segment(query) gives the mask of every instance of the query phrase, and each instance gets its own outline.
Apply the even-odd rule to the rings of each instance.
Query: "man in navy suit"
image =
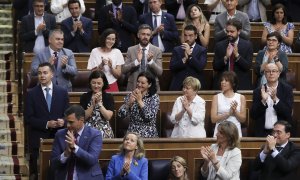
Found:
[[[292,126],[286,121],[277,121],[274,125],[272,133],[266,137],[266,141],[264,145],[262,150],[255,160],[254,165],[254,170],[259,170],[259,174],[257,179],[262,180],[293,180],[298,179],[297,172],[300,166],[300,149],[294,143],[290,141]]]
[[[28,127],[28,131],[29,137],[28,141],[30,156],[30,173],[32,176],[37,175],[37,160],[39,152],[40,138],[46,139],[53,138],[57,130],[64,127],[64,120],[62,119],[64,115],[64,111],[68,108],[69,102],[68,94],[66,90],[54,84],[51,80],[54,75],[54,68],[48,61],[39,65],[38,70],[38,75],[39,85],[31,89],[26,95],[24,115],[25,122]]]
[[[197,28],[192,25],[187,25],[184,29],[184,43],[181,45],[174,48],[171,59],[170,64],[170,71],[172,72],[173,76],[170,87],[170,90],[174,91],[178,91],[182,90],[182,83],[186,77],[191,76],[197,78],[201,82],[202,88],[206,82],[204,82],[203,69],[205,68],[207,61],[207,52],[205,48],[195,43],[197,36]]]
[[[20,35],[20,40],[23,52],[34,52],[36,53],[45,47],[48,46],[48,39],[50,30],[54,30],[56,25],[55,16],[52,15],[45,12],[45,5],[44,0],[34,0],[33,5],[34,13],[32,13],[23,17],[21,23],[20,32],[19,37]]]
[[[226,26],[227,39],[219,42],[215,45],[215,55],[213,61],[213,68],[215,72],[214,81],[214,89],[220,89],[220,77],[224,71],[234,71],[237,75],[239,81],[239,85],[238,90],[248,90],[252,89],[252,84],[251,78],[252,78],[250,69],[252,64],[253,53],[252,44],[248,41],[238,37],[241,32],[242,24],[239,19],[234,18],[227,21]]]
[[[70,17],[66,19],[61,22],[61,29],[64,33],[64,47],[78,53],[85,52],[90,52],[90,48],[89,45],[92,37],[93,25],[92,20],[81,15],[81,5],[79,1],[77,0],[69,0],[68,3],[68,7],[71,14],[71,17]]]
[[[52,149],[51,160],[51,167],[55,172],[53,176],[57,180],[65,179],[67,180],[72,179],[85,180],[104,180],[103,175],[101,169],[99,165],[98,160],[102,147],[102,136],[100,131],[93,128],[89,126],[84,125],[85,114],[85,110],[81,106],[77,105],[73,105],[65,111],[65,116],[67,123],[67,128],[60,130],[56,133]]]
[[[127,52],[128,47],[133,46],[135,43],[135,35],[137,31],[137,15],[135,9],[131,6],[122,4],[122,0],[112,0],[112,4],[110,4],[102,8],[99,14],[98,26],[98,30],[99,36],[105,29],[110,28],[112,28],[116,30],[119,34],[119,41],[120,39],[118,46],[116,47],[122,51],[120,52]]]
[[[64,36],[63,32],[59,29],[54,29],[56,30],[51,31],[49,37],[49,46],[44,48],[43,50],[35,55],[32,61],[31,68],[31,75],[35,76],[39,72],[37,72],[39,64],[43,63],[44,62],[50,62],[51,65],[54,65],[55,70],[54,72],[54,76],[52,79],[53,83],[62,87],[69,91],[73,91],[72,90],[71,78],[77,75],[77,68],[73,52],[69,49],[63,48],[64,40]]]
[[[151,43],[156,46],[160,48],[163,52],[172,52],[173,48],[177,44],[179,35],[178,32],[175,21],[174,16],[168,13],[162,11],[161,8],[162,3],[161,0],[149,0],[149,7],[151,11],[152,12],[144,14],[139,17],[139,23],[142,24],[147,24],[151,26],[153,30],[152,35],[152,39]]]
[[[15,20],[20,20],[25,16],[34,12],[33,6],[34,2],[33,1],[35,0],[14,0],[13,3],[13,7],[15,10]],[[42,0],[44,3],[46,11],[49,9],[49,5],[48,0]]]

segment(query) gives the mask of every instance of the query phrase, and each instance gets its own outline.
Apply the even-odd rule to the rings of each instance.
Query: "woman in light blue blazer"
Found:
[[[123,142],[120,147],[120,153],[116,155],[113,155],[110,161],[107,172],[106,176],[106,180],[119,180],[123,179],[130,180],[148,180],[148,161],[144,156],[144,147],[143,142],[139,135],[137,133],[129,132],[128,132],[123,139]]]

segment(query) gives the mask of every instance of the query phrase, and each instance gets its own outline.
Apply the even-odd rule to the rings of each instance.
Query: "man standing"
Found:
[[[273,129],[272,134],[267,136],[263,149],[260,153],[255,160],[254,165],[254,170],[260,170],[259,177],[258,179],[263,180],[294,180],[299,178],[297,175],[297,170],[300,166],[300,149],[294,143],[289,140],[291,136],[291,132],[292,126],[286,121],[277,121],[274,125]]]
[[[102,8],[99,14],[100,15],[98,21],[98,30],[99,36],[106,29],[108,28],[112,28],[116,30],[119,34],[119,43],[116,47],[122,51],[120,52],[125,52],[129,49],[127,48],[134,45],[135,39],[134,35],[136,34],[137,16],[135,9],[131,6],[127,5],[123,5],[122,0],[112,0],[112,4],[110,4]]]
[[[274,63],[270,63],[265,66],[264,72],[267,82],[267,83],[258,88],[253,91],[253,101],[251,110],[250,114],[253,120],[255,120],[255,133],[254,131],[256,137],[263,137],[271,133],[273,127],[275,122],[282,120],[287,121],[292,124],[293,95],[293,91],[290,86],[278,80],[280,73],[278,66]]]
[[[32,52],[36,53],[40,51],[47,46],[48,46],[48,39],[50,30],[56,29],[55,28],[56,24],[54,16],[45,12],[45,4],[44,0],[34,0],[32,5],[33,7],[34,13],[32,13],[23,17],[21,22],[20,33],[20,40],[22,48],[22,52]]]
[[[149,72],[155,77],[156,77],[156,84],[159,91],[159,82],[158,77],[161,76],[163,71],[162,66],[162,54],[161,50],[157,47],[152,45],[150,42],[151,35],[152,33],[152,29],[149,25],[145,24],[143,24],[139,26],[137,35],[139,40],[139,44],[128,48],[127,55],[125,60],[125,64],[122,67],[122,73],[128,74],[127,92],[128,91],[133,91],[136,87],[137,78],[139,73],[144,71],[148,71]]]
[[[226,0],[205,0],[204,3],[205,4],[207,5],[207,8],[211,13],[209,21],[209,23],[214,23],[217,16],[218,15],[221,13],[226,11],[226,7],[225,9],[226,4]]]
[[[139,23],[142,24],[147,24],[151,26],[153,30],[152,35],[152,39],[151,43],[156,46],[160,48],[163,52],[171,52],[178,41],[179,36],[175,21],[173,15],[172,15],[161,10],[162,0],[149,0],[149,7],[151,11],[151,12],[144,14],[139,17]]]
[[[101,132],[91,127],[84,125],[85,113],[84,109],[78,105],[73,105],[65,111],[65,116],[67,123],[67,128],[59,130],[56,134],[53,144],[51,156],[51,167],[54,171],[53,177],[57,180],[63,179],[70,180],[75,180],[73,179],[82,180],[104,180],[103,176],[98,160],[102,147],[102,137]]]
[[[51,0],[51,4],[50,8],[52,13],[55,14],[56,18],[56,22],[60,22],[67,18],[71,16],[70,12],[68,8],[68,1],[70,0]],[[81,9],[80,10],[82,14],[85,12],[85,7],[84,0],[77,0],[79,1],[81,5]]]
[[[242,28],[239,35],[242,38],[248,40],[250,37],[250,32],[251,28],[248,16],[247,14],[240,11],[236,10],[236,8],[238,4],[238,0],[226,0],[226,9],[228,10],[218,15],[217,16],[215,20],[214,26],[215,30],[215,41],[216,43],[222,40],[226,39],[227,35],[226,29],[226,24],[229,19],[236,18],[240,20],[241,23],[242,21]]]
[[[192,76],[196,78],[201,82],[201,87],[205,87],[204,77],[203,73],[203,69],[205,68],[207,61],[207,50],[203,47],[195,43],[197,36],[197,28],[192,25],[187,25],[184,29],[183,37],[184,41],[180,46],[175,47],[172,53],[172,57],[170,63],[170,70],[173,74],[173,76],[170,87],[170,90],[174,91],[178,91],[182,90],[182,84],[185,78],[189,76]]]
[[[27,93],[25,103],[24,117],[26,125],[28,125],[28,129],[29,139],[28,138],[30,157],[30,173],[31,177],[36,176],[32,179],[37,179],[37,160],[39,152],[39,146],[40,138],[48,139],[50,138],[54,138],[56,131],[64,126],[64,122],[63,118],[64,112],[68,107],[69,102],[68,95],[66,90],[52,83],[51,79],[53,78],[54,74],[54,68],[49,62],[45,62],[38,65],[38,76],[39,84]]]
[[[69,91],[73,91],[72,90],[71,78],[77,75],[77,69],[75,60],[73,52],[69,49],[63,48],[64,40],[64,35],[62,31],[58,29],[54,29],[56,30],[51,31],[49,37],[49,46],[44,48],[41,52],[37,53],[34,57],[31,66],[31,72],[33,76],[37,75],[38,65],[44,62],[48,62],[52,65],[53,65],[55,69],[54,72],[54,76],[52,79],[53,83],[62,87]]]
[[[138,17],[143,14],[150,12],[150,10],[148,4],[148,0],[133,0],[133,6],[135,9],[137,13],[137,17]]]
[[[266,8],[267,6],[271,5],[271,1],[269,0],[239,0],[239,6],[241,7],[242,11],[248,15],[250,22],[265,22],[267,21]]]
[[[81,6],[79,1],[77,0],[69,0],[68,5],[69,10],[72,16],[62,21],[61,25],[61,29],[64,33],[64,47],[78,53],[85,52],[90,52],[90,50],[89,46],[92,36],[93,27],[92,20],[81,15]]]
[[[248,90],[252,89],[252,82],[251,78],[252,78],[250,69],[252,64],[253,53],[252,44],[248,41],[238,37],[242,30],[242,23],[238,19],[234,18],[227,21],[226,25],[226,29],[227,39],[219,42],[215,45],[215,51],[214,49],[215,55],[213,61],[213,68],[215,72],[214,79],[214,89],[219,89],[220,81],[221,74],[225,71],[233,71],[236,73],[239,80],[239,90]]]

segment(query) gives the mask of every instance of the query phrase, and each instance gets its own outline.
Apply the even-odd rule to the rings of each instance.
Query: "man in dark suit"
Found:
[[[163,52],[172,52],[173,48],[177,44],[179,35],[178,32],[174,18],[174,16],[161,10],[162,0],[149,0],[149,5],[151,12],[144,14],[139,17],[139,23],[142,24],[147,24],[151,26],[153,30],[152,35],[152,39],[151,43],[156,46],[160,48]]]
[[[101,14],[98,21],[98,30],[99,36],[105,29],[110,28],[112,28],[116,30],[119,34],[119,41],[120,39],[118,46],[116,47],[122,51],[120,52],[126,52],[128,48],[129,47],[135,44],[135,35],[137,31],[137,15],[135,9],[131,6],[122,4],[122,0],[112,0],[112,4],[110,4],[102,8],[99,14]]]
[[[68,107],[69,102],[68,95],[66,90],[52,83],[51,79],[54,75],[54,69],[52,65],[48,62],[39,65],[38,70],[38,75],[39,85],[31,89],[26,95],[24,115],[25,122],[29,129],[28,128],[29,140],[28,138],[30,157],[30,173],[32,177],[37,175],[37,160],[39,152],[39,146],[40,138],[46,139],[53,138],[57,130],[64,126],[64,122],[63,118],[64,112]]]
[[[242,23],[238,19],[234,18],[227,21],[226,26],[227,39],[217,43],[214,50],[215,54],[213,61],[213,68],[215,72],[214,81],[214,89],[219,89],[220,81],[221,76],[224,71],[233,71],[236,73],[239,80],[239,85],[238,90],[247,90],[252,89],[251,73],[250,69],[252,64],[253,52],[252,46],[251,42],[245,40],[239,37],[242,27]]]
[[[197,36],[197,28],[192,25],[187,25],[184,29],[183,37],[184,41],[182,45],[175,47],[172,53],[172,57],[170,63],[170,71],[172,72],[173,76],[170,87],[170,90],[175,91],[182,91],[182,84],[185,78],[189,76],[192,76],[196,78],[201,82],[201,86],[204,87],[205,81],[204,83],[203,69],[205,68],[207,61],[207,49],[195,43]]]
[[[253,120],[255,120],[255,136],[259,137],[263,137],[269,134],[272,130],[274,123],[281,120],[287,121],[292,124],[293,94],[293,90],[289,85],[277,80],[279,79],[280,73],[278,66],[274,63],[270,63],[265,66],[265,76],[267,80],[267,83],[260,87],[259,87],[253,91],[253,101],[251,110],[250,114]]]
[[[55,138],[52,149],[51,158],[51,167],[55,173],[53,174],[54,178],[58,180],[63,179],[70,180],[68,179],[89,180],[104,180],[103,175],[101,169],[99,165],[98,160],[102,147],[102,136],[100,131],[93,128],[89,126],[84,126],[85,113],[84,109],[78,105],[73,105],[65,111],[65,116],[67,123],[67,128],[60,130],[56,133]]]
[[[187,8],[192,4],[196,4],[199,2],[196,0],[165,0],[165,8],[166,8],[168,13],[172,14],[175,18],[177,20],[184,20],[185,18]]]
[[[33,76],[37,75],[38,71],[38,67],[40,63],[46,62],[50,62],[51,65],[54,65],[55,70],[54,72],[54,76],[52,79],[53,83],[62,87],[69,91],[73,91],[72,90],[71,78],[77,75],[77,68],[73,52],[69,49],[63,48],[64,40],[64,36],[63,32],[59,29],[54,29],[56,30],[51,31],[49,37],[49,46],[44,48],[41,52],[37,53],[34,57],[31,64],[31,73]]]
[[[92,38],[93,25],[92,20],[81,15],[81,5],[79,1],[77,0],[69,0],[68,3],[68,7],[71,14],[71,17],[70,17],[66,19],[61,22],[61,29],[64,33],[64,47],[78,53],[85,52],[90,52],[90,48],[89,45]]]
[[[137,13],[137,17],[138,17],[143,14],[150,12],[150,10],[148,4],[148,0],[133,0],[133,6],[135,9]]]
[[[33,5],[34,13],[32,13],[23,17],[21,22],[20,33],[19,35],[22,48],[22,51],[29,52],[34,52],[36,53],[45,47],[48,46],[48,39],[50,30],[54,30],[56,25],[55,16],[52,15],[45,12],[45,5],[44,0],[34,0]]]
[[[15,20],[20,20],[25,16],[29,14],[33,14],[34,11],[33,6],[34,3],[32,2],[35,0],[14,0],[13,3],[13,7],[15,11]],[[49,9],[49,5],[48,0],[41,0],[45,2],[44,3],[46,11]]]
[[[274,125],[272,135],[268,135],[266,138],[266,141],[262,151],[260,153],[255,160],[254,165],[254,169],[259,171],[258,179],[263,180],[293,180],[298,179],[297,175],[297,171],[300,166],[300,149],[292,142],[288,139],[291,137],[291,132],[292,126],[286,121],[277,121]]]

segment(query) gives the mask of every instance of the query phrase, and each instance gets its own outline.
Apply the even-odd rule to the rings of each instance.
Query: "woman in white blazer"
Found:
[[[217,143],[210,146],[205,147],[201,147],[201,154],[204,160],[204,164],[201,168],[201,174],[209,180],[240,180],[239,174],[240,176],[240,169],[242,162],[241,150],[239,148],[239,136],[237,128],[232,122],[228,121],[223,121],[225,122],[220,123],[218,127],[217,138]]]

